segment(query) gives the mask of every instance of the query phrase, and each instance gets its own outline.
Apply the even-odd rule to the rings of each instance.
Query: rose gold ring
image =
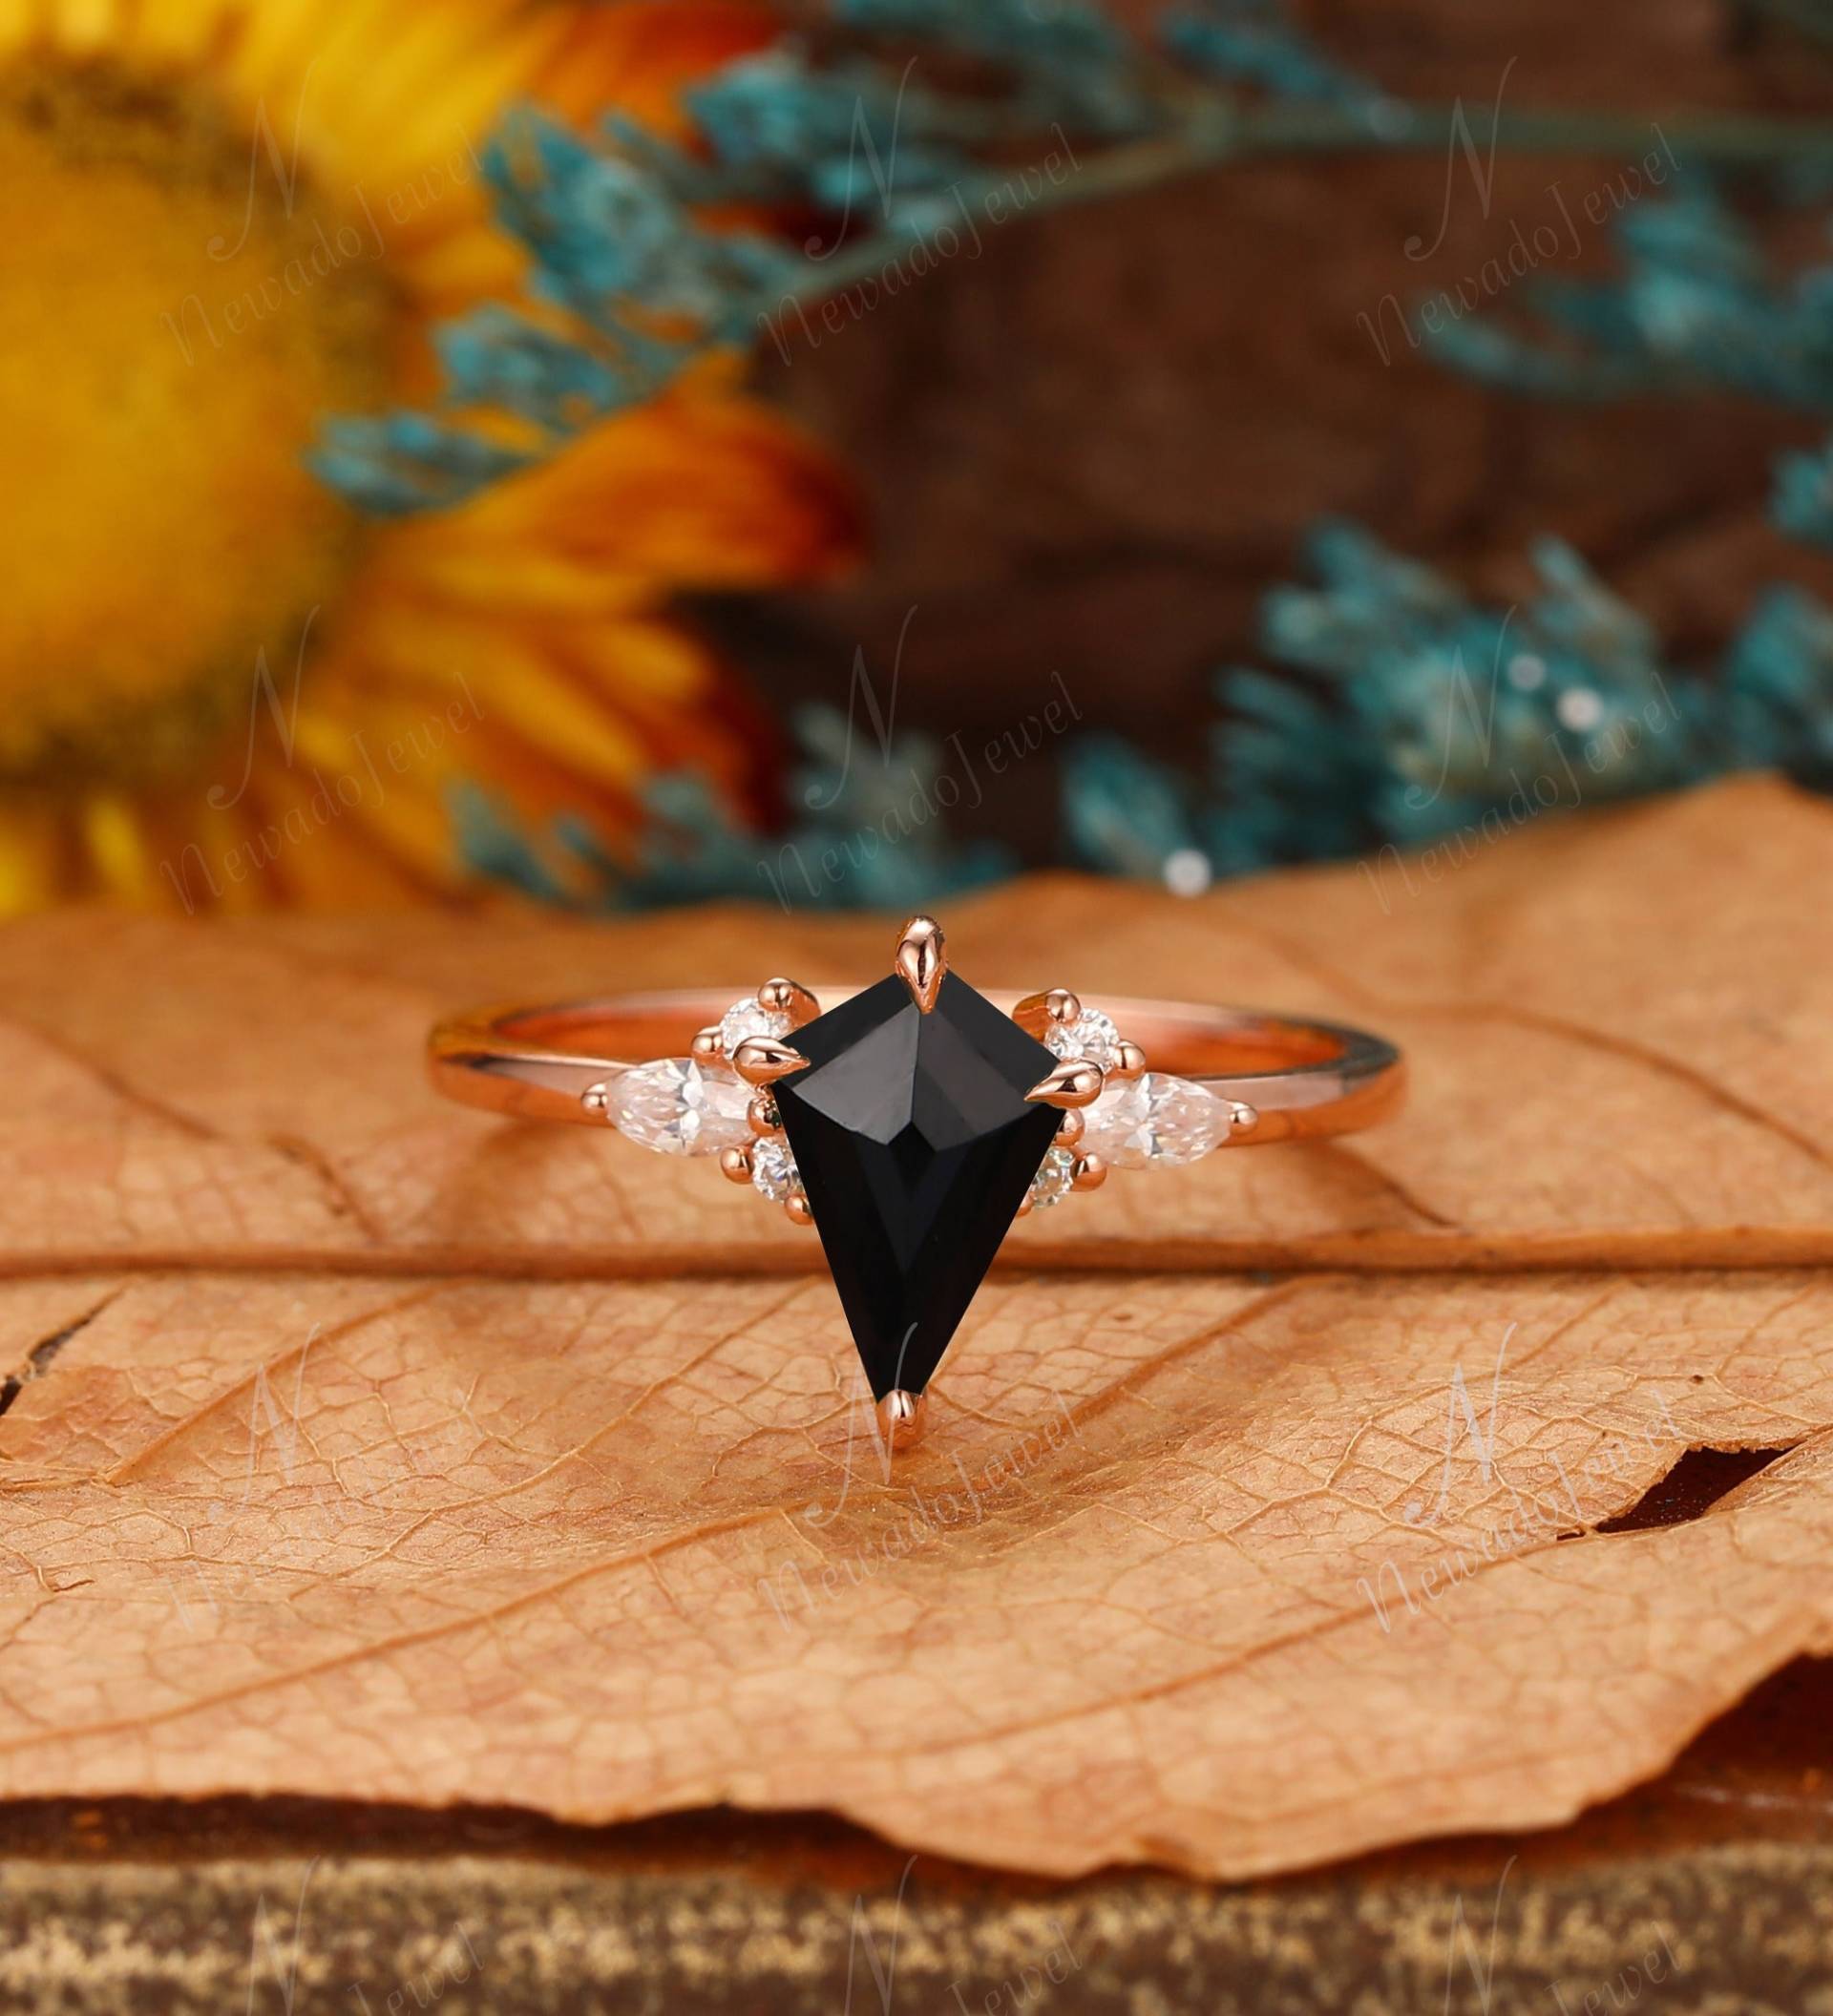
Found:
[[[915,1438],[927,1385],[1014,1218],[1102,1186],[1110,1170],[1178,1167],[1216,1150],[1340,1134],[1367,1126],[1399,1109],[1405,1084],[1401,1054],[1383,1040],[1328,1022],[1197,1005],[1047,992],[980,995],[948,969],[940,927],[918,915],[900,934],[890,977],[861,989],[772,978],[741,999],[711,991],[634,994],[567,1005],[472,1013],[438,1024],[428,1040],[432,1084],[453,1099],[520,1118],[608,1124],[639,1145],[668,1154],[717,1156],[722,1172],[818,1231],[891,1447]]]

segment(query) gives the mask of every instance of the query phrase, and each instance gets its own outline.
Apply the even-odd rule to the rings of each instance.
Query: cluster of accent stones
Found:
[[[1124,1041],[1115,1021],[1101,1010],[1084,1007],[1072,995],[1061,990],[1024,1004],[1034,1015],[1042,1004],[1044,1018],[1039,1034],[1045,1048],[1062,1062],[1093,1066],[1104,1077],[1101,1098],[1107,1098],[1139,1075],[1144,1063],[1137,1049]],[[1105,1178],[1108,1158],[1090,1136],[1087,1124],[1093,1106],[1066,1113],[1055,1144],[1046,1151],[1027,1190],[1021,1213],[1053,1208],[1075,1190],[1096,1187]]]
[[[624,1137],[652,1151],[680,1156],[720,1156],[725,1163],[742,1152],[745,1176],[761,1196],[779,1205],[805,1198],[792,1152],[780,1132],[772,1100],[740,1079],[729,1060],[742,1042],[756,1036],[785,1040],[792,1034],[793,1018],[787,1010],[766,1007],[754,994],[734,1001],[696,1043],[693,1057],[662,1059],[631,1067],[607,1083],[602,1101],[607,1119]],[[769,1131],[761,1129],[759,1114],[769,1120]]]
[[[734,1000],[696,1048],[710,1054],[661,1059],[627,1069],[607,1084],[603,1098],[607,1119],[627,1138],[654,1151],[678,1156],[712,1156],[742,1149],[749,1182],[761,1197],[780,1205],[806,1198],[802,1179],[768,1092],[758,1093],[738,1077],[728,1060],[741,1042],[755,1036],[788,1040],[794,1029],[789,1011],[766,1006],[753,995]],[[1098,1098],[1081,1113],[1081,1129],[1047,1149],[1027,1190],[1023,1209],[1049,1209],[1077,1188],[1078,1162],[1132,1169],[1184,1166],[1205,1157],[1230,1137],[1233,1104],[1190,1080],[1137,1069],[1125,1076],[1126,1047],[1113,1018],[1099,1010],[1077,1005],[1073,1014],[1047,1023],[1041,1040],[1055,1058],[1095,1064],[1106,1079]]]
[[[1197,1161],[1224,1144],[1252,1113],[1195,1082],[1144,1069],[1139,1051],[1125,1041],[1110,1016],[1066,998],[1052,998],[1051,1018],[1041,1034],[1045,1046],[1057,1059],[1095,1064],[1105,1076],[1101,1092],[1044,1156],[1027,1194],[1024,1209],[1046,1209],[1087,1182],[1078,1178],[1078,1165],[1134,1169],[1177,1166]]]
[[[1124,1039],[1110,1017],[1062,989],[1028,997],[1009,1015],[945,968],[939,927],[919,916],[901,936],[892,976],[823,1013],[811,995],[789,980],[771,979],[694,1037],[690,1055],[632,1066],[586,1096],[627,1138],[663,1154],[717,1156],[722,1174],[780,1207],[798,1225],[819,1224],[835,1287],[877,1402],[912,1413],[1015,1216],[1101,1186],[1112,1166],[1138,1168],[1191,1163],[1241,1129],[1248,1111],[1189,1081],[1148,1071],[1141,1049]]]

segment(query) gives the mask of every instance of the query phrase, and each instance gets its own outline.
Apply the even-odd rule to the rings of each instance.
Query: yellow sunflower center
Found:
[[[0,71],[0,238],[7,276],[0,293],[0,433],[9,473],[0,514],[7,587],[0,597],[0,782],[53,786],[193,775],[225,724],[247,717],[262,661],[287,692],[297,654],[351,563],[358,521],[302,465],[325,413],[374,406],[386,389],[391,302],[369,244],[315,193],[279,133],[283,179],[269,153],[196,88],[102,64],[31,59]]]

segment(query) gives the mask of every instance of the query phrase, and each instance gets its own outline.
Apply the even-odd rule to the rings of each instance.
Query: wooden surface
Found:
[[[58,917],[8,933],[0,1032],[12,1102],[0,1126],[10,1397],[0,1434],[9,1532],[0,1590],[0,1791],[12,1799],[308,1796],[427,1806],[509,1804],[588,1824],[718,1804],[847,1816],[901,1849],[1062,1878],[1134,1860],[1209,1878],[1273,1874],[1422,1838],[1549,1827],[1659,1774],[1696,1732],[1792,1658],[1829,1650],[1831,970],[1803,929],[1802,898],[1833,872],[1833,820],[1823,804],[1750,781],[1633,811],[1541,826],[1381,907],[1357,869],[1234,889],[1190,906],[1066,880],[998,895],[948,920],[959,967],[990,984],[1073,979],[1242,998],[1371,1022],[1405,1043],[1417,1064],[1411,1113],[1359,1144],[1222,1153],[1192,1171],[1129,1179],[1023,1227],[943,1368],[931,1439],[887,1481],[858,1440],[848,1344],[812,1244],[717,1181],[580,1130],[536,1130],[437,1105],[419,1083],[416,1046],[432,1015],[470,997],[881,966],[884,927],[726,913],[598,931],[539,922],[295,922],[211,928]],[[1756,1451],[1711,1503],[1672,1521],[1623,1523],[1693,1450]],[[1067,976],[1058,949],[1072,916],[1089,940]]]
[[[1223,1887],[1131,1870],[1054,1884],[908,1854],[828,1821],[718,1812],[602,1830],[561,1827],[516,1810],[422,1811],[304,1800],[12,1804],[0,1817],[0,1984],[10,2005],[111,2016],[124,2007],[195,2016],[329,2006],[413,2009],[418,2003],[523,2016],[611,2008],[672,2016],[730,2009],[817,2016],[850,2008],[917,2011],[1044,2009],[1131,2016],[1188,2010],[1248,2016],[1354,2008],[1361,2016],[1558,2009],[1651,2004],[1676,2016],[1821,2011],[1833,1988],[1833,1892],[1824,1732],[1833,1714],[1833,1662],[1797,1664],[1704,1733],[1661,1779],[1548,1835],[1471,1838],[1270,1881]]]

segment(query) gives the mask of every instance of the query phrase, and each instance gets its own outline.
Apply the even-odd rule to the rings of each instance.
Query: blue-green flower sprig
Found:
[[[794,49],[780,49],[737,62],[688,94],[688,106],[721,167],[754,196],[767,185],[777,200],[801,199],[836,218],[842,230],[855,222],[895,224],[900,200],[931,195],[973,174],[976,163],[961,143],[961,128],[974,132],[983,121],[965,118],[913,81],[914,63],[901,74],[858,61],[825,70],[812,67]],[[831,237],[808,247],[817,255],[834,241]]]
[[[1160,21],[1160,38],[1167,51],[1201,73],[1229,83],[1257,87],[1281,97],[1338,104],[1377,115],[1391,101],[1376,85],[1324,53],[1295,23],[1279,0],[1206,0],[1206,4],[1175,8]]]
[[[872,36],[912,41],[987,59],[1003,70],[1014,85],[1012,132],[1062,121],[1092,136],[1114,138],[1149,132],[1162,123],[1165,109],[1132,44],[1103,9],[1085,0],[833,0],[832,12],[841,26]]]
[[[770,901],[788,910],[917,909],[938,897],[1001,881],[1017,870],[1009,851],[987,842],[960,844],[950,838],[944,752],[930,736],[908,733],[881,749],[874,738],[862,746],[839,710],[812,704],[798,710],[791,724],[801,754],[790,777],[791,822],[781,831],[765,833],[738,820],[704,776],[688,770],[648,778],[643,788],[643,828],[626,857],[608,855],[581,823],[563,819],[538,835],[516,827],[499,808],[472,791],[456,807],[463,857],[474,872],[546,903],[585,910],[628,910],[719,900]]]
[[[454,321],[434,336],[445,380],[439,410],[331,419],[310,459],[318,473],[359,506],[381,516],[446,507],[560,449],[580,429],[657,394],[711,350],[749,348],[795,304],[818,303],[868,279],[901,249],[955,225],[978,199],[1009,191],[1015,164],[1045,136],[1113,143],[1114,161],[1084,164],[1069,188],[1055,177],[1045,201],[1080,200],[1137,178],[1123,143],[1201,133],[1200,154],[1233,145],[1225,94],[1209,83],[1207,110],[1195,115],[1142,48],[1087,0],[828,0],[840,54],[818,57],[794,41],[734,60],[686,95],[704,151],[677,148],[615,116],[584,137],[528,107],[509,114],[484,154],[498,220],[531,253],[530,303],[494,305]],[[1313,91],[1337,72],[1291,31],[1279,32],[1280,65],[1248,65],[1257,86]],[[990,66],[1006,89],[931,88],[919,69],[926,53]],[[731,223],[733,204],[777,220],[770,228]],[[1230,68],[1209,48],[1211,80]]]
[[[1833,790],[1833,612],[1795,588],[1764,595],[1714,676],[1671,662],[1646,620],[1608,589],[1567,545],[1546,538],[1533,549],[1539,590],[1519,605],[1481,604],[1444,576],[1388,551],[1360,527],[1322,525],[1307,546],[1314,582],[1273,590],[1262,606],[1262,640],[1285,671],[1234,667],[1219,675],[1209,774],[1198,778],[1150,758],[1117,735],[1090,735],[1068,747],[1062,771],[1065,850],[1085,866],[1194,893],[1215,879],[1285,865],[1422,848],[1455,834],[1475,845],[1532,819],[1685,785],[1733,768],[1777,768],[1812,787]],[[924,734],[865,744],[832,706],[798,709],[789,826],[766,834],[738,820],[701,775],[667,772],[644,786],[645,827],[627,854],[611,857],[577,820],[532,834],[473,790],[453,805],[466,860],[476,872],[543,901],[591,911],[732,899],[775,902],[788,909],[910,908],[1004,879],[1018,865],[1006,849],[953,836],[945,751]]]
[[[1833,437],[1815,451],[1786,452],[1777,461],[1771,509],[1776,524],[1791,535],[1812,544],[1833,547]]]
[[[1214,875],[1430,844],[1453,833],[1481,838],[1549,812],[1675,788],[1734,768],[1777,768],[1822,788],[1833,786],[1833,615],[1799,590],[1777,590],[1761,598],[1715,676],[1671,662],[1648,620],[1608,590],[1567,545],[1547,538],[1533,549],[1540,590],[1517,606],[1483,605],[1443,576],[1390,552],[1359,527],[1330,523],[1315,533],[1307,551],[1316,584],[1275,589],[1262,604],[1262,642],[1287,672],[1234,669],[1220,676],[1211,773],[1199,784],[1105,738],[1083,746],[1065,771],[1065,828],[1071,849],[1084,862],[1114,872],[1160,877],[1196,847]]]
[[[1645,197],[1620,210],[1613,228],[1622,272],[1611,281],[1527,280],[1514,294],[1526,315],[1486,314],[1450,321],[1428,339],[1446,361],[1504,388],[1570,396],[1617,396],[1631,392],[1727,388],[1818,411],[1833,411],[1833,264],[1817,265],[1792,276],[1774,275],[1750,228],[1698,166],[1687,166],[1684,191],[1666,200]]]
[[[1725,701],[1729,744],[1739,765],[1779,769],[1822,791],[1833,790],[1833,614],[1800,589],[1781,587],[1762,595],[1732,648],[1726,671]]]
[[[822,36],[738,58],[688,94],[701,146],[676,147],[614,116],[583,137],[525,108],[507,116],[486,158],[499,219],[532,254],[531,302],[464,317],[437,339],[446,376],[438,410],[330,420],[311,459],[319,474],[361,507],[383,515],[446,507],[562,448],[583,427],[659,393],[710,350],[751,348],[806,310],[876,286],[888,262],[952,236],[962,222],[1089,200],[1258,154],[1376,147],[1443,154],[1447,110],[1391,98],[1309,40],[1275,0],[1179,0],[1154,52],[1088,0],[828,0]],[[1446,340],[1468,368],[1537,390],[1619,392],[1685,373],[1707,354],[1721,380],[1824,405],[1829,364],[1824,275],[1779,293],[1704,196],[1669,217],[1645,204],[1624,224],[1633,268],[1625,287],[1548,289],[1538,301],[1556,341],[1459,317]],[[1797,179],[1833,165],[1833,131],[1710,115],[1674,129],[1690,160],[1767,165]],[[1512,111],[1496,141],[1513,149],[1641,152],[1647,127],[1613,114]],[[1074,164],[1040,184],[1034,170],[1054,149]],[[765,221],[732,222],[736,204]]]
[[[1615,226],[1623,271],[1612,282],[1528,282],[1519,292],[1528,315],[1489,313],[1444,322],[1429,339],[1443,361],[1488,385],[1538,396],[1597,398],[1725,388],[1820,414],[1833,413],[1833,261],[1788,275],[1775,274],[1751,227],[1696,167],[1690,189],[1667,202],[1645,200],[1625,210]],[[1777,461],[1770,512],[1780,529],[1815,544],[1833,545],[1833,441],[1815,451],[1788,451]]]

